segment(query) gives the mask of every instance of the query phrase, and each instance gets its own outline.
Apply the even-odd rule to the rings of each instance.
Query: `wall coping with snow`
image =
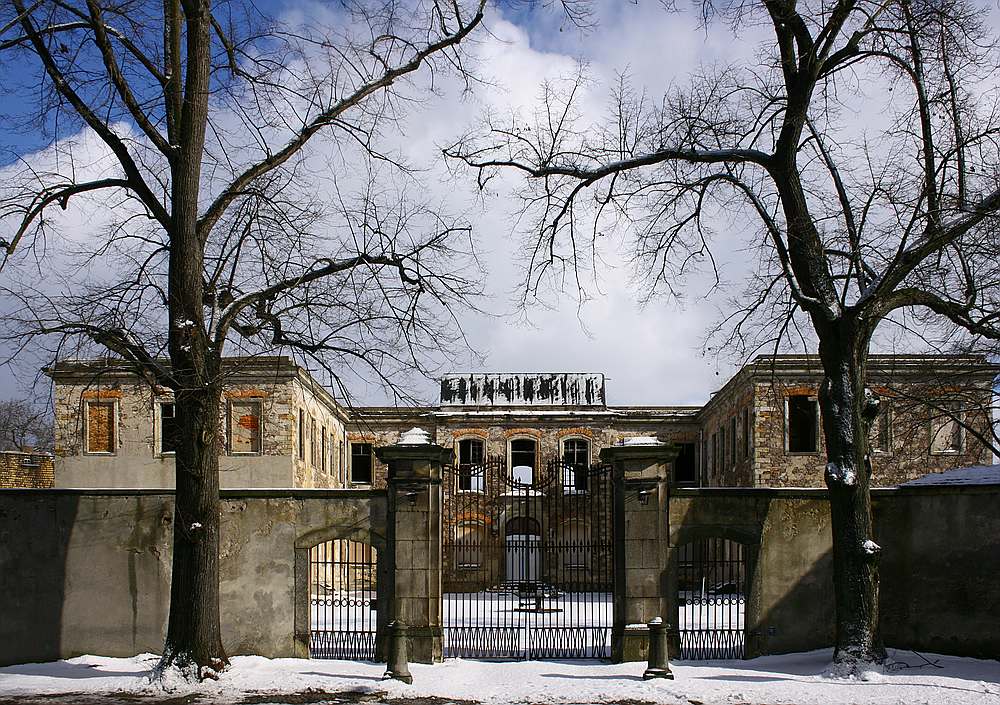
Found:
[[[219,490],[221,499],[260,498],[290,498],[313,499],[325,498],[360,499],[371,497],[383,497],[387,492],[383,489],[374,489],[286,488],[231,488]],[[0,496],[21,495],[29,495],[104,496],[174,496],[174,489],[96,488],[0,488]]]

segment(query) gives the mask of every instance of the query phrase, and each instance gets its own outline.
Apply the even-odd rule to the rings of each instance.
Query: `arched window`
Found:
[[[537,462],[537,444],[534,439],[524,438],[510,440],[510,464],[512,481],[517,485],[532,486]]]
[[[478,438],[466,438],[458,441],[458,451],[459,465],[457,490],[461,492],[483,492],[485,488],[485,441]]]
[[[478,522],[465,522],[455,526],[454,561],[457,570],[477,570],[483,565],[483,555],[486,539],[485,526]]]
[[[588,491],[588,478],[590,462],[590,441],[580,438],[570,438],[564,440],[562,458],[563,466],[563,476],[562,481],[564,494],[584,493]]]

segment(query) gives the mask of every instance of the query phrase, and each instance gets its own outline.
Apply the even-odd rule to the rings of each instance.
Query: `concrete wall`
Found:
[[[0,664],[51,660],[89,653],[123,656],[161,650],[167,615],[170,577],[170,541],[173,512],[173,494],[151,491],[1,490],[0,495],[0,655]],[[296,577],[303,581],[302,549],[331,538],[348,537],[373,543],[379,549],[385,544],[386,499],[383,492],[334,490],[288,491],[249,490],[223,492],[221,560],[221,607],[224,644],[229,654],[254,653],[272,657],[304,655],[295,640]]]
[[[875,540],[883,547],[880,597],[883,637],[887,646],[995,659],[1000,647],[1000,529],[1000,486],[926,487],[874,489]],[[835,609],[832,597],[832,539],[826,490],[727,489],[674,490],[669,502],[670,549],[672,558],[681,544],[699,538],[719,536],[747,544],[751,575],[746,622],[748,656],[791,652],[833,646]]]

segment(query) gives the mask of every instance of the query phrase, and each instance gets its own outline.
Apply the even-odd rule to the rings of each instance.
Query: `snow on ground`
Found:
[[[641,680],[645,663],[611,664],[594,661],[493,662],[452,660],[434,666],[412,664],[413,685],[381,680],[385,665],[375,663],[292,659],[268,659],[253,656],[233,657],[232,665],[219,682],[177,685],[171,697],[197,692],[204,696],[196,702],[238,702],[251,694],[274,693],[274,702],[282,702],[281,693],[362,691],[382,695],[372,702],[428,697],[469,700],[495,705],[511,703],[606,703],[626,700],[674,705],[751,703],[773,705],[914,705],[925,704],[1000,705],[1000,662],[890,651],[891,661],[915,668],[888,668],[884,674],[871,674],[866,680],[843,680],[826,677],[831,652],[824,650],[793,655],[764,657],[746,661],[678,662],[672,666],[677,680]],[[129,658],[87,656],[51,663],[0,667],[0,700],[65,693],[111,694],[107,702],[128,694],[164,697],[163,690],[150,685],[143,673],[157,661],[152,655]]]
[[[987,466],[973,466],[953,469],[941,472],[930,473],[905,483],[901,486],[953,485],[1000,485],[1000,465],[991,465]]]

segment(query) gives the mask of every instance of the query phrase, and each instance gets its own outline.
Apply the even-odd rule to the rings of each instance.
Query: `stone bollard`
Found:
[[[381,679],[392,679],[399,680],[408,684],[412,684],[413,678],[408,668],[407,647],[408,634],[406,625],[397,619],[387,625],[389,632],[389,650],[386,670]]]
[[[643,675],[644,680],[659,678],[673,679],[674,677],[669,667],[667,648],[667,626],[660,617],[655,617],[647,623],[649,633],[648,666]]]

